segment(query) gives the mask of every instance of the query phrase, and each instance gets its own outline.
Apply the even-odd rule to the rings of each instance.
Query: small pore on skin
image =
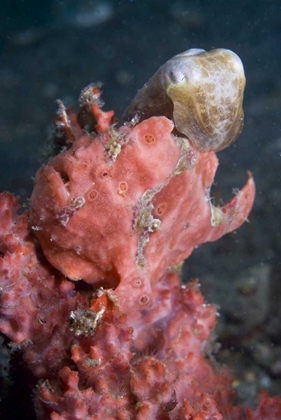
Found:
[[[161,215],[165,213],[167,209],[167,204],[165,203],[159,203],[161,204],[157,205],[156,210],[157,215]]]
[[[139,301],[142,305],[146,305],[149,301],[149,297],[146,295],[142,295],[139,300]]]
[[[124,195],[125,193],[128,189],[128,184],[124,181],[122,181],[121,183],[120,181],[118,193],[120,195]]]
[[[98,194],[98,191],[94,189],[91,189],[87,194],[87,198],[89,201],[93,201],[97,198]]]
[[[144,136],[144,139],[147,144],[150,144],[155,142],[155,138],[151,135],[148,134]]]

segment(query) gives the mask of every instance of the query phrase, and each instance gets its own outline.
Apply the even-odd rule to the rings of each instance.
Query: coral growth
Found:
[[[27,214],[17,215],[18,206],[16,198],[6,192],[0,196],[1,210],[1,251],[3,255],[1,262],[1,330],[15,343],[20,343],[24,360],[36,378],[40,379],[36,393],[36,410],[40,419],[153,419],[243,419],[242,410],[231,406],[234,396],[231,386],[231,379],[226,370],[214,365],[210,351],[210,336],[216,321],[216,306],[206,305],[196,282],[181,287],[180,281],[174,270],[169,270],[153,287],[154,303],[146,309],[139,308],[126,314],[121,311],[112,291],[101,288],[90,290],[74,290],[74,284],[64,278],[45,261],[29,233]],[[280,399],[269,399],[263,392],[258,408],[255,412],[248,410],[246,419],[275,419],[276,414],[281,413]]]
[[[141,420],[257,420],[273,420],[281,416],[281,400],[261,394],[258,407],[255,411],[248,409],[244,416],[241,408],[233,406],[235,395],[228,372],[214,362],[212,354],[212,334],[216,321],[216,306],[205,304],[196,280],[181,286],[177,271],[183,259],[190,255],[196,245],[215,240],[238,227],[246,220],[254,200],[255,188],[251,174],[243,189],[225,206],[216,208],[209,195],[218,162],[213,150],[199,151],[192,141],[178,131],[171,119],[164,115],[147,118],[138,114],[129,123],[117,128],[112,111],[102,112],[99,85],[90,85],[81,93],[79,115],[60,104],[55,131],[63,150],[37,172],[29,211],[19,214],[18,200],[9,193],[0,194],[0,331],[20,348],[24,362],[38,382],[35,392],[35,407],[39,419],[92,420],[134,419]],[[241,118],[241,105],[237,117]]]
[[[84,280],[93,285],[114,288],[120,306],[126,311],[139,305],[147,306],[153,302],[151,285],[159,279],[168,267],[179,263],[189,256],[195,246],[207,241],[214,241],[224,234],[235,229],[244,222],[251,208],[254,194],[254,184],[251,175],[246,185],[229,204],[221,208],[215,207],[210,199],[210,190],[218,163],[214,152],[199,153],[186,138],[172,135],[173,123],[165,117],[152,117],[133,127],[125,126],[118,130],[110,125],[107,132],[97,135],[83,135],[74,142],[70,149],[59,154],[40,169],[36,176],[35,186],[31,199],[30,219],[33,229],[41,244],[44,254],[51,264],[72,280]],[[128,285],[131,286],[128,300]]]

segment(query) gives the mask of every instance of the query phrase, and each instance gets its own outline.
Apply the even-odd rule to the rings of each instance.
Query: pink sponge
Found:
[[[250,174],[246,186],[224,207],[215,207],[210,198],[210,188],[218,165],[214,152],[201,153],[191,146],[186,138],[178,137],[174,131],[172,122],[165,117],[153,117],[134,126],[128,125],[118,129],[111,124],[112,112],[103,113],[96,104],[90,104],[92,122],[87,114],[76,116],[61,105],[57,126],[62,128],[63,141],[70,146],[38,171],[32,197],[29,224],[28,212],[18,215],[18,200],[9,193],[0,193],[0,330],[21,349],[24,361],[36,380],[35,405],[38,419],[65,420],[111,420],[118,419],[155,420],[274,420],[281,417],[281,399],[262,393],[256,410],[247,409],[244,416],[241,407],[232,405],[235,397],[227,370],[212,365],[209,357],[212,344],[211,335],[216,322],[216,306],[205,304],[196,281],[182,286],[174,269],[167,268],[182,261],[198,243],[215,239],[239,226],[248,216],[254,197],[254,183]],[[56,269],[46,261],[31,230],[37,235],[46,256]],[[74,280],[85,279],[90,285],[68,281],[63,274]],[[91,131],[95,115],[96,132]]]
[[[196,245],[215,240],[224,234],[237,228],[245,221],[252,206],[255,190],[253,179],[250,175],[247,184],[232,200],[229,204],[221,208],[216,207],[211,203],[210,190],[218,164],[215,152],[199,153],[187,139],[173,134],[174,124],[165,117],[152,117],[134,126],[123,126],[118,129],[113,125],[103,125],[101,134],[83,134],[77,120],[71,115],[76,131],[72,140],[72,147],[52,159],[38,171],[31,200],[30,221],[48,261],[71,280],[84,280],[96,286],[114,288],[120,307],[124,309],[150,305],[153,299],[151,285],[161,277],[169,266],[177,264],[189,256]],[[91,109],[97,117],[97,109]],[[99,109],[98,119],[102,115]]]
[[[71,346],[71,368],[66,366],[58,372],[58,378],[42,381],[38,388],[38,396],[37,405],[40,418],[56,420],[76,420],[80,419],[97,420],[125,419],[148,420],[195,419],[206,420],[210,419],[223,420],[221,413],[225,411],[224,406],[231,410],[230,404],[234,396],[230,386],[231,381],[225,369],[216,372],[205,358],[204,352],[216,319],[216,306],[205,304],[196,282],[191,283],[185,288],[179,288],[179,278],[172,271],[165,274],[163,278],[152,287],[156,298],[150,309],[132,312],[127,316],[121,313],[111,294],[100,289],[92,300],[90,309],[94,315],[101,314],[96,330],[87,335],[83,333],[77,338],[77,324],[72,326],[76,334],[77,343]]]

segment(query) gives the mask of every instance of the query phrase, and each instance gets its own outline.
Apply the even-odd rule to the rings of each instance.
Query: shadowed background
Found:
[[[104,83],[105,110],[114,109],[119,117],[137,91],[159,66],[174,55],[190,48],[229,48],[236,52],[244,63],[247,82],[244,105],[245,125],[242,135],[230,148],[218,153],[220,164],[212,194],[216,203],[221,204],[231,197],[234,191],[245,183],[247,169],[252,171],[257,184],[257,195],[254,209],[249,220],[237,233],[229,235],[216,243],[197,249],[184,266],[183,273],[186,281],[192,277],[199,277],[206,300],[219,304],[221,315],[218,332],[221,349],[219,355],[220,360],[231,366],[238,378],[235,385],[238,389],[240,400],[252,403],[259,388],[264,387],[274,394],[281,392],[280,288],[281,272],[280,268],[281,148],[280,114],[281,102],[281,6],[279,1],[246,0],[230,1],[173,1],[163,0],[131,1],[47,0],[43,2],[31,1],[2,0],[0,8],[0,190],[8,190],[21,196],[23,205],[27,205],[32,188],[34,175],[39,166],[46,161],[48,142],[52,132],[52,121],[56,113],[56,99],[62,99],[66,105],[76,106],[80,90],[91,82],[100,81]],[[8,367],[1,361],[4,375]]]

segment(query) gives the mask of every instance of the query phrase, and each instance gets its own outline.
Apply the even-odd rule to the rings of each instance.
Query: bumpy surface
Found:
[[[31,237],[28,224],[28,216],[26,212],[21,215],[17,214],[19,207],[17,198],[7,193],[0,193],[0,250],[1,254],[0,265],[0,331],[8,336],[16,346],[24,347],[24,359],[36,377],[41,378],[51,377],[56,373],[56,369],[63,367],[71,341],[68,325],[70,312],[78,306],[82,308],[87,304],[87,299],[80,295],[75,294],[73,284],[65,279],[46,262],[39,249],[37,244]]]
[[[262,392],[256,411],[248,409],[244,415],[241,408],[232,406],[235,397],[228,372],[214,364],[212,353],[212,333],[216,320],[216,306],[205,304],[196,281],[183,287],[173,267],[190,254],[196,245],[216,239],[241,225],[248,215],[254,199],[255,188],[251,174],[245,187],[224,207],[215,207],[210,198],[210,189],[218,163],[213,151],[202,153],[195,149],[186,138],[178,137],[171,120],[163,116],[152,117],[139,123],[136,119],[118,129],[114,124],[112,111],[102,112],[100,108],[100,87],[92,84],[81,93],[79,117],[60,102],[56,128],[63,150],[40,169],[37,175],[29,213],[18,214],[18,200],[9,193],[0,193],[0,329],[14,344],[14,349],[20,349],[25,363],[37,382],[34,399],[38,420],[274,420],[281,418],[280,398],[270,398]]]
[[[69,419],[68,410],[71,403],[77,419],[79,412],[81,418],[98,419],[161,419],[184,418],[180,412],[190,415],[201,415],[202,420],[208,418],[203,412],[208,406],[208,417],[210,413],[218,419],[222,418],[220,412],[223,408],[223,404],[231,401],[233,394],[229,387],[230,381],[224,369],[215,373],[204,356],[206,344],[216,320],[216,308],[211,305],[205,305],[201,294],[196,283],[192,283],[186,288],[179,288],[179,278],[171,272],[158,283],[154,291],[156,299],[151,310],[134,313],[134,319],[122,315],[109,294],[100,291],[98,297],[92,301],[91,310],[98,314],[102,311],[100,324],[94,335],[84,338],[83,345],[72,346],[71,356],[79,373],[66,367],[60,371],[60,387],[54,381],[43,384],[40,388],[40,398],[49,412],[53,412],[51,419]],[[81,388],[81,399],[76,398]]]
[[[0,273],[1,284],[0,307],[0,329],[21,349],[25,363],[39,381],[36,390],[35,403],[38,419],[47,420],[110,420],[117,419],[136,420],[275,420],[281,417],[281,403],[279,397],[270,398],[263,391],[256,410],[249,410],[243,415],[241,408],[232,406],[234,395],[229,377],[224,368],[213,367],[210,337],[216,321],[216,306],[206,305],[196,282],[181,287],[179,278],[173,271],[169,271],[152,287],[155,299],[151,307],[147,309],[136,308],[134,312],[125,313],[120,310],[112,291],[83,289],[75,290],[73,283],[65,279],[45,261],[29,232],[26,213],[18,215],[18,202],[12,195],[5,193],[0,195],[0,238],[1,250]]]
[[[254,182],[251,175],[246,185],[226,206],[219,208],[213,205],[210,196],[210,190],[218,164],[215,152],[199,153],[186,139],[172,134],[173,123],[165,117],[152,117],[135,126],[124,126],[118,129],[108,124],[108,129],[100,134],[74,135],[71,148],[50,160],[36,175],[35,186],[31,199],[30,218],[33,229],[49,262],[72,280],[84,280],[96,286],[114,287],[120,306],[126,310],[140,305],[147,306],[153,302],[151,287],[164,273],[168,267],[179,263],[189,256],[194,247],[207,241],[213,241],[240,226],[246,219],[252,206],[255,192]],[[100,127],[101,111],[93,110]],[[73,120],[73,124],[79,127],[78,121]]]
[[[149,310],[137,310],[128,316],[120,311],[112,294],[99,289],[94,293],[75,291],[72,283],[66,280],[45,261],[37,256],[36,245],[30,236],[27,223],[27,214],[17,215],[18,201],[11,195],[5,193],[0,196],[1,212],[0,224],[1,242],[1,330],[13,341],[21,345],[24,359],[36,378],[46,380],[39,386],[36,406],[39,418],[64,419],[109,419],[113,418],[140,419],[173,418],[178,411],[200,412],[206,403],[216,413],[221,403],[221,398],[231,399],[230,382],[225,372],[215,373],[204,356],[206,346],[216,319],[216,308],[211,305],[206,305],[196,283],[192,283],[186,288],[181,288],[178,277],[173,272],[167,273],[154,288],[155,301]],[[188,406],[180,407],[188,399]],[[173,410],[173,417],[168,414]]]

